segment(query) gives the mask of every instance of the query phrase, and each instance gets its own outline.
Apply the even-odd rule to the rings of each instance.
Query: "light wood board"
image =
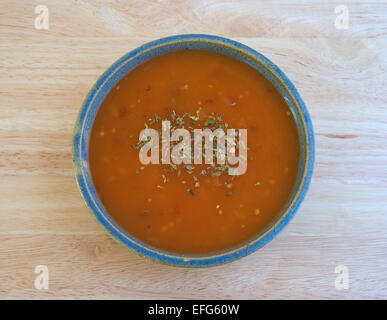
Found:
[[[19,1],[2,1],[0,8],[0,298],[77,298],[246,299],[387,298],[387,80],[387,6],[385,1],[229,1],[200,0],[190,1]],[[119,57],[143,43],[165,36],[181,33],[206,33],[229,37],[252,47],[276,63],[296,85],[311,114],[315,130],[316,146],[315,174],[308,194],[297,215],[279,236],[259,251],[234,263],[207,269],[186,269],[170,267],[146,260],[131,252],[107,235],[85,206],[73,176],[71,149],[73,126],[84,97],[100,74]],[[49,9],[49,30],[34,29],[34,7],[44,3]],[[34,286],[36,265],[48,265],[50,281],[48,290],[37,290]],[[349,12],[349,28],[341,31],[335,28],[335,7],[339,4],[347,5]],[[349,271],[349,289],[337,290],[334,285],[337,265],[346,265]]]

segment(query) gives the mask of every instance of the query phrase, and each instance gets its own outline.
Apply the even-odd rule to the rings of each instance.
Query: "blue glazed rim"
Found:
[[[172,36],[150,42],[126,54],[109,67],[93,86],[84,101],[75,124],[73,140],[73,161],[76,179],[81,193],[86,203],[96,218],[113,237],[127,247],[142,256],[156,261],[175,266],[192,267],[203,267],[214,266],[234,261],[250,254],[263,246],[275,237],[290,221],[298,209],[305,196],[313,174],[315,151],[314,137],[312,123],[307,109],[296,88],[283,72],[272,62],[264,56],[251,48],[238,42],[229,39],[211,35],[199,34],[189,34]],[[91,129],[96,115],[101,104],[106,96],[119,80],[138,65],[158,55],[173,51],[188,49],[199,49],[216,51],[231,56],[248,64],[264,75],[278,90],[288,105],[295,119],[299,134],[301,151],[299,173],[293,191],[284,207],[274,220],[265,229],[249,240],[233,248],[214,253],[199,255],[187,255],[168,252],[151,246],[140,241],[123,230],[110,216],[103,206],[97,194],[92,182],[88,164],[88,146]]]

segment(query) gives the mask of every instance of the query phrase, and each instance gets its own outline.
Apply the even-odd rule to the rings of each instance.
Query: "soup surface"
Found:
[[[169,251],[181,253],[207,253],[230,248],[247,240],[266,227],[282,209],[292,191],[298,173],[300,147],[295,121],[286,103],[269,81],[251,67],[233,58],[210,51],[186,50],[166,54],[147,61],[126,75],[113,89],[104,101],[96,117],[90,138],[89,161],[93,182],[103,205],[116,222],[129,233],[145,243]],[[146,127],[160,130],[163,118],[171,121],[171,127],[178,120],[181,127],[190,130],[201,127],[247,129],[247,170],[245,174],[234,176],[229,175],[224,165],[192,164],[143,164],[139,158],[139,152],[143,144],[139,142],[139,133]]]

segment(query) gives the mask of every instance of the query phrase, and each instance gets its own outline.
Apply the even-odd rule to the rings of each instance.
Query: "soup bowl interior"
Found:
[[[79,188],[87,204],[97,219],[113,237],[142,256],[168,264],[177,266],[198,267],[212,266],[230,262],[247,255],[253,252],[264,245],[276,236],[290,220],[294,216],[306,193],[312,176],[314,159],[314,138],[312,124],[307,110],[301,98],[293,84],[279,68],[264,56],[252,49],[240,43],[220,37],[205,35],[182,35],[165,38],[148,43],[128,53],[115,62],[97,81],[89,93],[84,102],[75,125],[73,143],[73,160],[76,178]],[[198,255],[186,255],[169,252],[150,246],[133,237],[116,223],[105,209],[98,196],[91,177],[89,166],[89,143],[92,126],[100,106],[110,91],[127,73],[148,60],[168,52],[190,49],[209,50],[230,56],[247,64],[259,72],[274,85],[287,104],[294,117],[298,132],[300,145],[300,151],[299,172],[293,190],[284,206],[273,221],[263,230],[247,241],[235,247],[220,252]]]

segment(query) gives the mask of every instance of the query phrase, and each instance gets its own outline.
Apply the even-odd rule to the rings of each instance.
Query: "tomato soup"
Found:
[[[131,235],[152,246],[172,252],[190,254],[202,254],[228,249],[249,239],[264,229],[280,212],[293,190],[298,173],[300,148],[298,132],[292,113],[282,97],[268,80],[248,65],[233,58],[215,52],[200,50],[185,50],[165,54],[152,59],[135,68],[117,83],[101,105],[92,128],[89,150],[89,164],[93,182],[102,203],[114,220]],[[140,132],[148,127],[160,132],[164,121],[168,121],[172,132],[179,127],[193,133],[196,128],[217,129],[247,129],[246,171],[239,175],[230,175],[227,162],[211,164],[186,163],[143,163],[139,156],[141,150],[148,141],[139,140]],[[160,159],[162,151],[160,138]]]

